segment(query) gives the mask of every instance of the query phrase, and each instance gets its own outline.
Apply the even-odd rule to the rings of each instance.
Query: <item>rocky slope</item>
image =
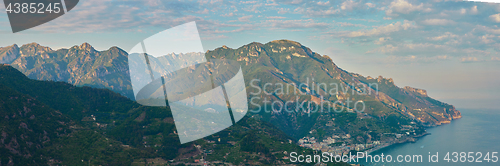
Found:
[[[37,165],[46,163],[47,156],[44,155],[38,150],[51,146],[59,137],[70,133],[69,126],[72,122],[60,112],[48,107],[34,98],[4,86],[0,86],[0,113],[2,119],[0,122],[0,163],[8,165]]]
[[[340,107],[350,111],[356,110],[354,102],[349,103],[345,100],[356,101],[363,101],[365,108],[362,112],[379,122],[384,122],[392,116],[399,118],[399,125],[404,122],[414,121],[424,126],[433,126],[442,124],[461,117],[460,113],[451,105],[435,100],[428,96],[424,90],[408,87],[401,88],[395,85],[392,79],[380,77],[374,78],[348,72],[340,68],[327,56],[316,53],[297,42],[286,40],[277,40],[265,44],[253,43],[234,49],[224,46],[206,53],[207,58],[221,59],[225,58],[239,61],[243,68],[249,101],[254,98],[254,102],[262,107],[257,107],[249,102],[250,110],[263,109],[264,99],[268,98],[271,101],[294,101],[299,97],[299,103],[310,101],[318,104],[322,100],[331,102],[340,101],[331,107]],[[16,45],[0,48],[0,59],[5,63],[9,63],[30,78],[42,80],[64,81],[79,86],[89,86],[101,88],[107,88],[133,99],[128,71],[127,53],[117,47],[113,47],[105,51],[97,51],[87,43],[67,49],[54,50],[34,43],[23,45],[19,49]],[[341,115],[334,115],[297,111],[290,113],[272,111],[268,113],[260,110],[257,114],[296,138],[300,138],[312,130],[314,125],[323,125],[329,121],[318,120]],[[262,88],[266,83],[287,85],[296,84],[283,91],[274,92],[280,87],[271,87],[265,92],[274,91],[271,95],[265,93],[253,94],[258,90],[254,87]],[[344,132],[348,133],[355,129],[352,124],[350,128],[346,128]],[[260,81],[251,83],[255,79]],[[299,87],[303,83],[308,85]]]
[[[10,64],[17,69],[22,72],[30,78],[40,80],[63,81],[79,86],[89,86],[99,88],[105,88],[110,89],[123,95],[132,98],[131,86],[128,71],[127,59],[128,54],[116,46],[104,51],[96,51],[90,44],[86,43],[79,46],[74,46],[68,49],[51,50],[51,48],[42,46],[36,43],[31,43],[20,46],[14,45],[7,47],[0,48],[0,63]]]
[[[257,43],[251,43],[236,49],[229,48],[225,46],[206,53],[208,58],[225,58],[239,61],[243,68],[247,90],[250,94],[249,99],[256,98],[256,103],[263,104],[263,100],[268,97],[271,102],[276,101],[295,101],[296,97],[300,98],[299,102],[308,101],[319,103],[321,98],[330,102],[339,101],[344,102],[336,105],[351,110],[356,109],[355,105],[346,103],[347,98],[353,101],[363,100],[366,107],[362,112],[377,120],[383,122],[390,116],[395,116],[417,122],[425,126],[433,126],[442,124],[461,117],[460,113],[451,105],[437,101],[429,97],[424,90],[409,87],[401,88],[396,86],[392,80],[380,76],[376,78],[366,77],[354,73],[350,73],[340,68],[327,56],[316,53],[297,42],[286,40],[277,40],[265,44]],[[318,120],[330,115],[319,113],[315,116],[303,111],[289,113],[272,111],[268,114],[261,110],[258,114],[292,135],[299,137],[314,129],[313,125],[325,125],[328,121]],[[270,95],[263,92],[256,94],[251,92],[259,92],[258,87],[263,90],[266,83],[271,83],[267,88],[266,92],[274,92]],[[296,84],[292,88],[281,91],[279,84],[285,85]],[[297,86],[303,83],[307,85],[301,87]],[[262,109],[262,107],[253,107],[252,109]],[[401,120],[398,124],[402,123],[408,120]],[[295,93],[299,90],[304,94]],[[259,80],[252,83],[254,79]],[[344,131],[348,133],[353,131]]]
[[[63,82],[43,81],[29,79],[13,67],[0,64],[0,131],[0,165],[146,165],[193,164],[198,164],[194,160],[204,159],[209,162],[226,163],[237,165],[275,165],[290,164],[290,160],[283,160],[284,151],[302,151],[306,153],[313,153],[312,151],[299,146],[288,136],[270,124],[247,117],[235,125],[206,138],[184,144],[180,144],[170,109],[166,107],[145,107],[120,95],[109,90],[86,87],[77,87]],[[173,164],[167,160],[174,160]]]

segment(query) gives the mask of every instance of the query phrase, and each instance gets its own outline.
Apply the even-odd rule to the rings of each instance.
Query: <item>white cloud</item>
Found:
[[[382,53],[391,56],[397,56],[420,59],[425,56],[443,56],[444,60],[451,57],[457,59],[470,56],[480,58],[485,54],[484,50],[495,50],[500,53],[500,23],[500,11],[495,11],[500,5],[496,6],[478,3],[448,2],[441,4],[418,0],[387,0],[386,2],[345,0],[339,1],[324,0],[310,1],[296,0],[292,1],[272,0],[258,1],[254,0],[238,1],[202,0],[197,3],[192,1],[188,2],[153,0],[148,0],[147,4],[134,1],[121,1],[87,0],[63,17],[35,29],[45,31],[62,31],[81,33],[101,33],[105,31],[126,30],[134,31],[141,30],[147,31],[149,27],[158,28],[167,28],[189,21],[199,21],[200,32],[207,33],[204,39],[211,40],[226,38],[232,39],[232,33],[253,36],[257,30],[298,31],[304,31],[304,36],[317,36],[326,42],[334,42],[344,39],[351,49],[363,49],[369,53]],[[425,42],[422,44],[411,44],[411,42]],[[332,22],[332,20],[344,20],[341,22]],[[385,11],[386,15],[377,14]],[[276,34],[270,37],[280,37]],[[209,13],[203,15],[196,13]],[[454,25],[439,27],[441,25]],[[377,48],[371,50],[365,48]]]
[[[333,7],[331,7],[327,9],[321,9],[309,7],[310,8],[297,7],[294,11],[294,12],[307,15],[307,16],[314,17],[325,17],[339,14],[340,12],[340,10]]]
[[[264,5],[260,3],[256,3],[254,4],[250,7],[247,7],[243,8],[244,11],[257,13],[261,13],[261,11],[259,9]]]
[[[243,16],[238,18],[239,21],[242,22],[248,22],[251,20],[248,20],[254,16],[252,15],[246,15],[248,16]]]
[[[302,0],[293,0],[289,3],[292,4],[298,4],[302,3]]]
[[[268,16],[265,18],[272,19],[286,19],[286,17],[278,16]]]
[[[238,29],[228,30],[220,30],[216,29],[210,32],[215,34],[226,33],[232,33],[245,31],[258,29],[256,28],[262,25],[260,24],[252,24],[254,23],[246,24],[224,24],[226,23],[219,24],[217,22],[215,26],[221,28],[219,27],[225,28],[229,27],[232,28],[236,28]]]
[[[365,53],[374,53],[378,52],[386,54],[384,53],[391,53],[396,51],[397,50],[399,49],[391,44],[389,44],[375,49],[373,50],[368,51]]]
[[[460,10],[461,15],[462,14],[466,14],[467,10],[463,8]]]
[[[444,59],[442,60],[446,59],[450,59],[451,58],[447,55],[443,55],[435,57],[438,59]]]
[[[279,4],[278,4],[273,0],[267,0],[266,4],[264,5],[267,6],[279,6]]]
[[[322,2],[320,1],[316,3],[319,5],[324,6],[331,4],[330,3],[330,1]]]
[[[161,4],[160,0],[145,0],[145,3],[149,6],[157,6]]]
[[[489,18],[493,21],[497,23],[500,23],[500,13],[492,15],[489,16]]]
[[[456,35],[450,32],[446,32],[445,34],[439,36],[433,37],[428,37],[428,39],[436,41],[438,41],[450,38],[455,38],[459,36],[457,35]]]
[[[214,4],[222,2],[222,0],[199,0],[199,2],[198,0],[199,4],[203,5],[206,4]],[[151,0],[154,1],[161,1],[159,0]]]
[[[346,20],[349,20],[361,21],[368,22],[381,22],[379,20],[369,19],[363,19],[353,18],[351,17]]]
[[[212,35],[210,36],[204,36],[200,39],[205,40],[216,40],[221,39],[228,38],[227,36],[223,35]]]
[[[199,14],[209,14],[209,10],[205,8],[203,11],[197,12]]]
[[[481,31],[493,34],[500,34],[500,29],[491,28],[483,25],[477,25],[475,29],[481,30]]]
[[[391,37],[380,37],[378,40],[374,41],[374,44],[380,45],[392,39]]]
[[[495,42],[493,39],[490,38],[495,38],[495,36],[493,35],[484,35],[480,37],[480,39],[483,43],[487,44]]]
[[[424,7],[423,3],[422,3],[418,5],[414,5],[404,0],[396,0],[392,2],[391,3],[388,10],[386,10],[386,14],[389,15],[393,15],[394,12],[404,14],[408,14],[415,11],[419,11],[424,9]]]
[[[448,60],[452,59],[450,56],[446,55],[441,55],[426,57],[412,55],[402,56],[395,56],[391,55],[393,56],[387,56],[384,61],[388,63],[394,63],[392,64],[405,62],[416,63],[426,63],[435,61],[440,60]]]
[[[384,45],[380,47],[368,51],[365,53],[378,53],[387,55],[392,56],[408,56],[413,55],[419,57],[437,57],[437,59],[447,59],[453,57],[457,57],[463,59],[463,61],[474,61],[474,59],[469,57],[476,57],[477,60],[480,57],[495,55],[494,52],[474,47],[463,47],[463,45],[457,47],[444,44],[422,43],[400,42],[394,42],[390,41],[389,44]],[[445,55],[447,57],[438,57]]]
[[[408,56],[413,55],[419,57],[433,57],[445,55],[451,55],[455,57],[465,57],[467,60],[467,57],[486,56],[490,55],[491,52],[474,48],[470,48],[454,47],[446,45],[441,44],[425,43],[421,43],[391,42],[394,44],[387,44],[383,46],[367,51],[366,53],[379,53],[387,55],[402,56]],[[450,57],[441,57],[437,59],[443,59],[443,58],[447,59]]]
[[[366,25],[362,24],[355,24],[347,22],[336,22],[336,24],[340,25],[342,27],[366,27]]]
[[[226,13],[219,16],[226,17],[231,17],[236,15],[232,12],[228,13]]]
[[[472,15],[473,14],[477,14],[478,12],[477,6],[473,6],[470,11]]]
[[[256,1],[242,1],[239,3],[244,4],[253,4],[258,2]]]
[[[459,59],[461,60],[459,61],[464,62],[475,62],[479,61],[477,57],[464,57]]]
[[[376,5],[372,3],[365,3],[366,6],[370,8],[374,8]]]
[[[371,36],[375,36],[392,33],[392,32],[396,32],[402,30],[406,30],[415,27],[415,26],[414,22],[405,20],[403,23],[399,22],[389,24],[384,26],[380,26],[370,30],[366,30],[346,32],[340,34],[339,36],[346,37],[354,37]]]
[[[399,13],[402,13],[407,14],[414,11],[421,10],[423,9],[423,4],[418,5],[414,5],[404,0],[396,0],[391,3],[389,7],[390,8]]]
[[[351,11],[355,8],[359,6],[360,6],[360,2],[358,1],[359,2],[355,2],[351,0],[346,0],[348,1],[344,1],[341,5],[340,7],[342,10],[346,10]]]
[[[447,25],[452,25],[456,23],[456,22],[452,20],[442,19],[427,19],[421,22],[421,23],[425,25],[438,25],[442,26]]]
[[[141,17],[142,15],[138,14],[139,8],[134,6],[114,5],[114,2],[110,0],[89,0],[85,1],[81,1],[76,8],[75,8],[70,12],[66,13],[65,16],[54,20],[46,24],[43,24],[32,29],[48,32],[72,32],[85,33],[100,32],[115,29],[123,29],[140,26],[141,22],[135,20],[136,17]],[[169,12],[173,13],[173,11],[163,11],[164,13]],[[116,7],[109,7],[114,6]]]
[[[329,25],[330,24],[316,22],[312,19],[308,19],[306,20],[266,20],[265,24],[263,25],[266,25],[272,28],[281,29],[296,29],[311,28],[324,29],[328,27]]]
[[[277,13],[280,14],[285,14],[289,12],[289,9],[287,8],[279,8]]]

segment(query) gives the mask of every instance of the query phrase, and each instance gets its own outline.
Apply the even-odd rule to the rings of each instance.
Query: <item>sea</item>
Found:
[[[352,163],[370,166],[430,165],[491,165],[500,166],[500,110],[472,109],[458,109],[462,114],[462,118],[452,121],[451,123],[427,129],[428,135],[422,137],[414,143],[409,143],[395,144],[379,150],[370,153],[371,157],[366,163],[366,158],[360,158],[358,162]],[[390,162],[386,160],[393,158]],[[382,157],[385,160],[382,162]],[[384,157],[381,156],[383,153]]]

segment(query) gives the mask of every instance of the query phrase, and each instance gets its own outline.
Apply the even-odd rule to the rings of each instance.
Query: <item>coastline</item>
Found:
[[[388,147],[399,144],[411,143],[415,143],[416,142],[422,137],[433,134],[431,133],[426,132],[420,135],[409,137],[403,140],[399,140],[392,143],[386,143],[383,145],[372,148],[365,151],[367,154],[370,154]],[[429,128],[433,128],[441,126],[446,124],[450,124],[451,122],[449,123],[443,123],[436,125],[428,126],[424,126],[428,129]],[[459,117],[453,118],[452,121],[461,119],[462,117],[460,114]]]
[[[427,135],[431,135],[431,133],[427,133],[427,132],[425,133],[420,135],[409,137],[403,140],[399,140],[392,143],[386,143],[383,145],[372,148],[368,150],[364,151],[365,152],[368,154],[370,154],[377,151],[394,145],[408,143],[414,143],[419,140],[418,139]]]
[[[423,134],[406,138],[403,140],[399,140],[392,143],[387,143],[383,145],[372,148],[365,151],[367,154],[370,154],[377,151],[394,145],[408,143],[414,143],[418,141],[418,139],[427,135],[431,135],[431,133],[425,132]],[[454,108],[452,108],[458,112],[458,114],[456,115],[452,115],[450,121],[443,121],[433,125],[424,125],[424,127],[429,128],[433,128],[438,127],[443,125],[452,123],[452,121],[457,120],[462,118],[461,112]]]

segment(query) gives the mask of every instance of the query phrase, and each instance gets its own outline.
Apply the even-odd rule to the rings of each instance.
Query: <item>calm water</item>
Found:
[[[450,158],[453,159],[452,152],[474,152],[474,158],[477,159],[476,152],[482,152],[484,158],[487,152],[490,152],[489,158],[492,159],[491,152],[500,152],[500,110],[483,110],[459,109],[462,113],[462,119],[456,120],[451,123],[436,127],[426,130],[432,134],[419,139],[416,143],[397,144],[380,150],[373,153],[370,155],[391,155],[395,161],[398,155],[422,155],[423,162],[419,163],[402,163],[394,161],[392,163],[373,163],[360,162],[360,164],[376,166],[387,165],[500,165],[500,158],[500,154],[496,154],[499,159],[496,163],[484,161],[482,163],[472,162],[458,162],[454,163],[450,160],[450,163],[444,160],[446,153],[450,151]],[[439,161],[436,163],[429,163],[429,152],[434,155],[438,152],[438,157]]]

